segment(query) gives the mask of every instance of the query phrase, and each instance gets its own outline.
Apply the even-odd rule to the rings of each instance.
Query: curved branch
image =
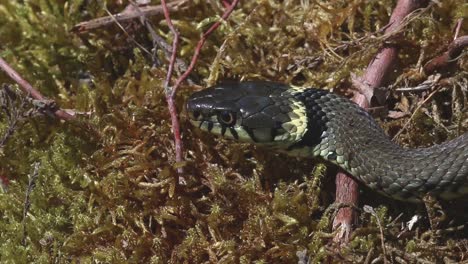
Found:
[[[439,72],[443,71],[451,66],[455,64],[458,58],[461,54],[463,52],[464,48],[468,46],[468,36],[462,36],[455,39],[448,47],[446,52],[439,56],[431,60],[424,65],[423,70],[426,75],[430,75],[435,72]]]
[[[102,17],[79,23],[74,26],[71,30],[71,32],[78,33],[84,33],[94,29],[112,25],[117,21],[122,22],[141,17],[141,13],[147,16],[152,16],[159,15],[163,13],[163,9],[161,5],[157,6],[150,6],[140,7],[140,11],[136,12],[130,9],[127,9],[120,13],[110,16]],[[182,5],[189,1],[187,0],[177,0],[169,3],[168,8],[172,11],[176,11],[180,9]]]
[[[375,56],[371,62],[360,80],[359,79],[358,85],[354,84],[359,91],[354,94],[353,101],[365,109],[370,107],[370,101],[374,94],[374,89],[381,86],[397,60],[398,54],[398,50],[396,46],[387,45],[382,48]],[[341,172],[336,175],[336,203],[351,204],[357,206],[359,196],[358,183],[350,176]],[[423,0],[399,0],[391,16],[388,27],[385,31],[385,35],[391,33],[398,29],[406,17],[418,8],[427,3]],[[333,229],[340,227],[341,231],[334,239],[335,242],[342,243],[347,243],[354,224],[357,222],[357,213],[351,208],[341,208],[338,212],[333,222]]]
[[[22,91],[26,94],[34,99],[44,101],[49,100],[45,97],[36,89],[28,82],[21,77],[18,72],[17,72],[4,60],[0,57],[0,68],[11,78],[17,83]],[[75,117],[66,112],[57,108],[53,113],[57,118],[64,120],[70,120]]]
[[[164,87],[166,94],[166,98],[171,118],[171,123],[174,136],[175,148],[176,162],[183,162],[182,153],[183,147],[180,135],[180,128],[177,110],[175,104],[174,98],[177,90],[183,81],[185,81],[190,74],[192,72],[197,61],[202,47],[211,33],[219,27],[222,22],[221,20],[214,23],[207,31],[203,33],[196,47],[190,63],[187,69],[176,81],[174,85],[170,88],[170,83],[173,73],[174,66],[176,59],[179,38],[179,34],[172,22],[166,2],[166,0],[161,0],[161,3],[166,21],[171,31],[174,35],[174,39],[172,45],[172,53],[168,68],[167,76],[165,80]],[[234,0],[226,10],[222,16],[222,20],[226,20],[238,4],[239,0]],[[182,168],[179,168],[177,172],[182,173]]]
[[[188,76],[192,71],[195,65],[199,55],[202,47],[211,33],[217,29],[219,27],[223,20],[226,20],[233,11],[237,4],[238,4],[239,0],[234,0],[231,4],[231,6],[227,9],[226,10],[222,16],[222,20],[218,20],[218,21],[213,24],[202,36],[199,41],[195,49],[194,54],[191,61],[189,66],[186,72],[178,78],[174,85],[171,96],[174,96],[176,90],[180,85]]]

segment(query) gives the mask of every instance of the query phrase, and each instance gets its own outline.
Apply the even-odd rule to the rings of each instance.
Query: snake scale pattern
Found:
[[[395,199],[418,202],[427,194],[446,199],[454,199],[468,193],[468,133],[445,143],[427,148],[405,149],[391,141],[370,115],[356,104],[348,99],[323,90],[291,86],[274,82],[253,81],[247,82],[220,84],[195,93],[187,101],[187,109],[191,123],[203,130],[232,139],[260,144],[291,155],[301,157],[319,156],[341,167],[367,186]]]

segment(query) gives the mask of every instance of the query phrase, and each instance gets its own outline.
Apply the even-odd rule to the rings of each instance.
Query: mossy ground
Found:
[[[360,226],[349,246],[339,249],[330,244],[330,227],[334,210],[327,208],[333,200],[333,169],[317,161],[293,159],[250,146],[221,141],[192,129],[181,110],[185,164],[175,164],[173,138],[163,90],[167,62],[162,51],[158,53],[162,65],[157,66],[116,25],[79,35],[69,31],[78,22],[107,15],[106,8],[112,13],[121,12],[124,6],[96,1],[70,0],[11,1],[0,0],[0,55],[45,95],[57,101],[61,107],[87,113],[72,122],[61,122],[44,115],[26,115],[0,151],[0,176],[9,179],[8,191],[0,192],[0,263],[128,263],[297,263],[296,253],[305,249],[312,262],[362,262],[378,258],[383,253],[377,215],[383,225],[387,258],[396,261],[466,261],[467,245],[465,231],[436,235],[421,235],[430,229],[426,220],[419,221],[415,230],[400,234],[401,224],[417,213],[424,216],[420,208],[386,199],[365,189],[362,204],[371,204],[377,213],[361,213]],[[243,1],[230,17],[209,39],[203,48],[194,73],[199,77],[201,87],[226,79],[264,79],[328,89],[349,94],[351,74],[361,74],[384,41],[379,30],[385,27],[396,1],[288,1]],[[466,5],[456,0],[439,1],[414,17],[395,41],[400,46],[400,62],[387,83],[393,87],[417,85],[427,78],[419,71],[421,64],[443,52],[453,37],[453,28],[458,18],[466,16]],[[444,75],[448,83],[424,105],[398,140],[409,146],[434,144],[467,130],[467,56],[462,56],[455,70]],[[179,57],[188,62],[201,32],[222,12],[221,1],[192,1],[189,9],[171,14],[182,37]],[[383,125],[392,136],[400,129],[427,93],[403,93],[392,90],[387,104],[390,109],[407,114],[402,119],[384,119]],[[127,33],[150,51],[151,45],[146,29],[134,24],[125,24]],[[32,189],[27,217],[23,217],[25,195],[35,162],[40,162],[36,186]],[[163,17],[152,18],[155,30],[170,43],[171,37]],[[178,92],[177,101],[180,111],[187,96],[197,87],[185,85]],[[184,166],[183,185],[175,184],[176,169]],[[3,111],[0,126],[2,136],[8,128],[7,113]],[[0,83],[12,83],[4,73],[0,73]],[[454,221],[468,218],[465,212],[459,212]],[[461,31],[462,36],[468,30],[464,22]],[[449,210],[460,207],[448,205]]]

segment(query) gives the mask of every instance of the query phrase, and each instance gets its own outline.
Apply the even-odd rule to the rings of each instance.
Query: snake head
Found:
[[[289,87],[283,84],[255,81],[257,82],[227,83],[217,85],[192,94],[188,100],[186,107],[190,121],[194,125],[205,131],[231,139],[247,142],[252,142],[275,145],[275,146],[292,144],[298,138],[297,133],[306,126],[306,121],[302,124],[297,123],[298,119],[305,118],[305,113],[301,116],[294,112],[296,110],[294,104],[291,103],[292,97],[284,96]]]

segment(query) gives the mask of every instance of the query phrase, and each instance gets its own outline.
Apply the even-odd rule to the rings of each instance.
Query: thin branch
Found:
[[[447,51],[441,55],[429,61],[423,68],[426,75],[429,75],[437,71],[439,72],[444,70],[455,64],[458,58],[462,53],[465,47],[468,47],[468,36],[461,36],[453,41],[448,47]]]
[[[174,35],[172,43],[172,52],[165,81],[164,86],[165,91],[167,96],[173,97],[174,93],[171,92],[171,88],[169,86],[173,73],[173,70],[177,54],[178,45],[179,39],[179,34],[177,30],[174,26],[170,17],[169,11],[167,7],[166,2],[167,1],[163,0],[160,2],[162,3],[163,11],[165,18],[169,28],[173,34]],[[176,84],[172,89],[172,90],[176,90],[177,86]]]
[[[188,76],[193,69],[195,65],[199,55],[202,47],[211,33],[219,27],[223,20],[226,20],[233,11],[237,4],[238,4],[239,0],[233,0],[230,7],[228,8],[222,16],[222,20],[219,20],[212,25],[202,36],[197,45],[195,49],[195,51],[190,64],[186,72],[181,76],[177,79],[173,88],[171,96],[174,96],[176,90],[180,85]]]
[[[182,153],[183,148],[180,136],[180,127],[178,119],[178,116],[174,100],[175,95],[182,82],[185,81],[193,70],[199,56],[202,47],[211,33],[218,28],[222,21],[220,20],[216,22],[204,33],[202,35],[196,47],[190,63],[187,69],[176,81],[174,85],[170,88],[170,81],[172,77],[174,66],[176,59],[179,37],[179,33],[174,26],[170,17],[169,10],[167,7],[166,0],[161,0],[163,11],[167,24],[174,36],[174,39],[172,45],[171,58],[169,63],[167,75],[165,80],[164,87],[166,94],[166,98],[168,105],[174,137],[175,147],[176,162],[183,162]],[[239,2],[239,0],[234,0],[222,16],[222,20],[226,20]],[[177,170],[180,174],[182,171],[182,167]]]
[[[398,49],[396,45],[384,44],[383,48],[381,48],[372,61],[371,61],[361,79],[362,84],[359,88],[359,93],[356,93],[354,97],[355,102],[360,102],[363,108],[368,108],[373,95],[374,88],[379,87],[383,85],[387,76],[388,76],[395,64],[398,58]],[[413,0],[399,0],[390,18],[389,25],[385,31],[385,35],[392,35],[393,32],[398,32],[401,25],[405,20],[405,18],[414,11],[422,6],[425,1],[421,0],[417,1]],[[362,100],[362,98],[357,98],[357,97],[365,96],[366,100]]]
[[[231,4],[230,1],[226,0],[221,0],[222,3],[225,8],[229,8]]]
[[[41,101],[48,102],[52,102],[52,101],[43,96],[43,95],[30,84],[20,76],[18,72],[15,71],[7,62],[0,58],[0,68],[8,74],[19,86],[22,91],[34,99]],[[56,117],[63,120],[70,120],[74,118],[74,116],[70,114],[63,110],[57,109],[53,109],[52,111],[55,116]]]
[[[136,12],[140,14],[140,21],[142,25],[144,25],[150,34],[150,36],[154,48],[152,53],[143,48],[141,49],[148,53],[149,53],[153,60],[153,65],[159,65],[156,53],[157,51],[157,47],[161,48],[165,55],[169,61],[173,53],[171,53],[172,47],[160,36],[156,33],[151,22],[148,20],[146,15],[142,12],[141,8],[138,4],[133,1],[130,1],[130,5],[126,8],[133,11],[131,12]],[[175,63],[176,68],[179,73],[186,71],[187,67],[186,63],[180,58],[176,58]],[[118,25],[125,33],[129,37],[134,41],[133,37],[129,36],[123,27],[122,27],[117,20],[116,22]],[[187,80],[191,85],[195,82],[189,78]],[[135,43],[139,46],[142,46],[138,43]]]
[[[408,87],[396,88],[395,91],[400,92],[418,92],[428,90],[434,88],[436,83],[438,83],[441,77],[440,73],[435,75],[432,75],[427,78],[424,82],[414,87]]]
[[[403,126],[395,135],[392,139],[393,140],[395,140],[408,126],[414,118],[415,116],[419,111],[422,106],[438,91],[441,86],[439,86],[439,87],[429,94],[428,97],[421,101],[413,112],[411,116],[406,122]]]
[[[397,59],[398,53],[397,47],[392,45],[386,45],[377,53],[369,65],[360,81],[361,81],[360,89],[354,95],[353,100],[365,109],[369,108],[371,99],[374,93],[374,89],[381,86],[391,70]],[[336,202],[341,203],[345,203],[357,205],[359,194],[357,182],[345,173],[339,172],[336,177]],[[418,1],[412,0],[399,0],[390,18],[389,25],[385,30],[385,34],[391,34],[399,29],[406,17],[427,2],[423,0]],[[345,228],[344,232],[348,232],[352,229],[352,225],[356,222],[357,214],[350,208],[342,208],[338,213],[333,222],[333,226],[336,228],[338,227]],[[344,243],[348,243],[349,234],[346,233],[334,238],[334,242]]]
[[[168,105],[169,111],[171,117],[171,121],[172,131],[174,136],[175,152],[175,158],[176,162],[182,162],[183,160],[182,154],[183,150],[183,145],[181,140],[180,131],[180,127],[179,123],[177,110],[175,105],[173,93],[171,92],[171,88],[169,88],[170,82],[173,72],[174,65],[176,60],[179,37],[179,34],[172,22],[165,0],[161,0],[162,5],[165,18],[169,28],[174,35],[172,45],[172,52],[164,85],[164,88],[166,96],[166,100]],[[183,172],[182,167],[178,169],[179,174]],[[172,90],[174,90],[178,87],[173,87]]]
[[[163,13],[163,7],[160,5],[156,6],[149,6],[141,7],[140,12],[139,12],[135,12],[134,10],[126,10],[113,16],[108,16],[95,19],[79,23],[72,28],[71,31],[77,33],[84,33],[93,29],[109,26],[115,23],[115,19],[116,20],[121,23],[122,22],[137,18],[141,16],[140,13],[141,12],[147,16],[152,16],[159,15]],[[183,4],[187,3],[189,0],[177,0],[169,3],[167,6],[171,11],[176,11],[181,9]]]
[[[152,54],[142,45],[136,41],[134,37],[129,34],[128,33],[122,25],[111,12],[107,9],[105,9],[106,12],[109,16],[128,38],[137,46],[144,52],[150,55]]]
[[[455,28],[454,32],[455,31],[453,40],[456,40],[457,39],[462,25],[464,18],[459,18],[455,27]]]

